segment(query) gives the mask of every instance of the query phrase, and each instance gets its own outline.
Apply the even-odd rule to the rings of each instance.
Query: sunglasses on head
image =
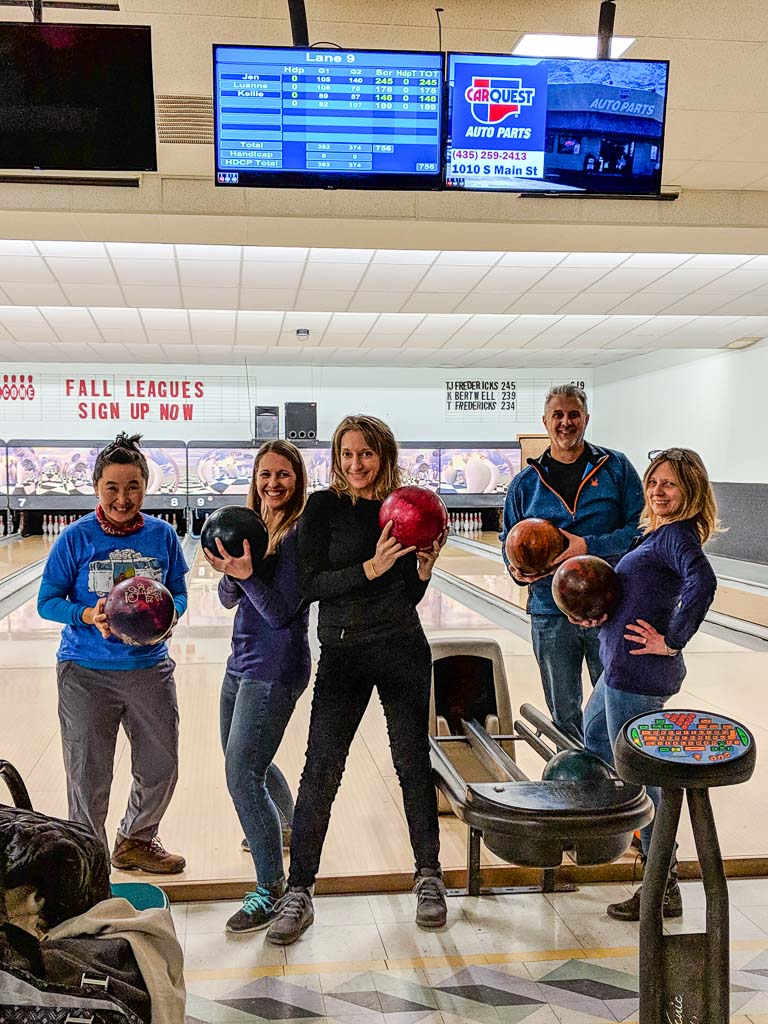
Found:
[[[671,448],[662,450],[652,450],[648,452],[648,456],[649,460],[653,461],[657,459],[665,459],[671,461],[685,462],[692,465],[692,460],[687,452],[679,448]]]

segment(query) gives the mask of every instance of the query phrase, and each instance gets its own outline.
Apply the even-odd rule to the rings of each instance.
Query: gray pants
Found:
[[[118,728],[122,724],[130,744],[133,781],[126,811],[119,828],[120,836],[147,841],[155,836],[160,821],[170,802],[178,777],[178,715],[173,660],[167,658],[152,667],[120,671],[90,669],[71,661],[58,662],[58,707],[67,784],[69,818],[90,827],[110,851],[104,827],[108,809]]]

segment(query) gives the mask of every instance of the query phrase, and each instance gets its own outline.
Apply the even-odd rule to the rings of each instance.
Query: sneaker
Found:
[[[281,844],[284,851],[290,850],[292,834],[292,828],[289,824],[284,824],[281,829]],[[241,849],[245,852],[250,852],[250,846],[247,838],[243,837],[241,844]]]
[[[242,908],[235,913],[227,922],[226,931],[230,933],[242,934],[259,930],[267,926],[273,919],[275,915],[275,908],[285,889],[285,882],[281,881],[269,887],[259,886],[255,892],[246,893]]]
[[[273,919],[266,934],[266,940],[272,944],[281,945],[293,944],[314,921],[314,911],[310,892],[304,888],[290,888],[275,906]]]
[[[641,887],[628,899],[620,903],[612,904],[607,907],[607,915],[615,920],[630,921],[640,921]],[[667,884],[663,902],[662,912],[664,918],[679,918],[683,915],[682,897],[677,879],[671,879]]]
[[[118,834],[111,857],[111,866],[124,871],[138,870],[156,874],[178,874],[186,868],[186,862],[183,856],[170,853],[163,848],[158,835],[147,841],[123,837]]]
[[[447,915],[446,892],[440,872],[429,869],[421,869],[417,874],[413,891],[417,897],[416,923],[420,927],[428,929],[442,928],[446,923]]]

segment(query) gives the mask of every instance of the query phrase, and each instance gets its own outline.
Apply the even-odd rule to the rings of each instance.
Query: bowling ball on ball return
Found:
[[[104,609],[111,633],[124,643],[136,646],[153,645],[164,639],[170,631],[175,621],[175,607],[171,593],[163,584],[149,577],[135,576],[126,578],[115,585],[107,596]]]
[[[243,540],[248,540],[254,567],[264,558],[268,545],[268,531],[260,515],[246,506],[231,505],[220,508],[207,517],[202,527],[200,540],[203,547],[219,559],[222,555],[215,543],[218,537],[229,556],[240,557],[244,552]]]
[[[422,487],[413,485],[398,488],[385,499],[379,512],[379,525],[383,529],[388,521],[392,521],[391,535],[404,547],[414,547],[418,550],[429,550],[446,529],[448,522],[447,510],[441,498],[434,492]]]
[[[610,766],[600,758],[588,751],[581,749],[567,749],[558,753],[547,762],[542,773],[542,780],[549,781],[583,781],[599,779],[610,779],[615,778],[615,774]]]
[[[545,574],[550,568],[553,562],[567,547],[567,539],[559,529],[546,519],[531,517],[519,521],[510,531],[506,538],[505,549],[509,562],[520,574],[528,576],[537,576]]]
[[[557,607],[566,615],[578,621],[589,621],[611,616],[619,603],[621,592],[619,579],[609,563],[598,557],[586,554],[574,556],[560,564],[552,580],[552,596]]]

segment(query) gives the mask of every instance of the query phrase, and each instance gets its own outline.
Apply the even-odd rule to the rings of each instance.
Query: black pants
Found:
[[[428,731],[431,655],[426,638],[420,633],[409,637],[373,644],[323,646],[314,687],[307,753],[294,813],[289,880],[289,886],[310,887],[315,881],[334,799],[340,784],[350,746],[374,690],[376,686],[386,719],[393,762],[400,783],[416,868],[439,869],[439,836],[436,796],[431,773]]]

